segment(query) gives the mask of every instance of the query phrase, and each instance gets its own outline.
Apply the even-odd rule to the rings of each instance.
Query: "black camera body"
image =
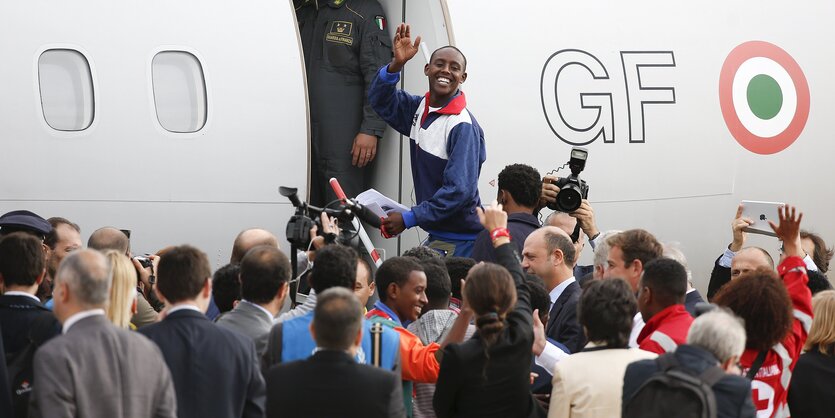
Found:
[[[152,261],[149,257],[145,256],[135,256],[134,259],[139,262],[140,265],[144,268],[149,268],[153,266],[153,262]]]
[[[571,152],[571,156],[568,163],[572,174],[566,177],[558,178],[555,184],[560,190],[555,201],[547,204],[547,208],[557,211],[569,213],[576,211],[582,205],[582,200],[588,198],[589,186],[586,181],[579,178],[579,174],[583,171],[588,156],[588,152],[585,148],[579,147],[574,147]]]

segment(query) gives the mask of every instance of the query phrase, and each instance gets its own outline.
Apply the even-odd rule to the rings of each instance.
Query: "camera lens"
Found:
[[[579,186],[569,183],[562,188],[558,194],[556,199],[556,203],[559,211],[568,213],[573,212],[581,206],[582,200],[582,195]]]

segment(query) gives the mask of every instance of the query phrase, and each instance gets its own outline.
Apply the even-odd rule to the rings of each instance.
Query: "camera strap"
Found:
[[[575,228],[570,236],[572,243],[576,244],[579,240],[580,234],[581,229],[579,221],[575,224]]]
[[[373,323],[370,330],[372,339],[371,344],[371,364],[376,367],[381,367],[381,350],[383,327],[381,323],[377,322],[378,323]]]

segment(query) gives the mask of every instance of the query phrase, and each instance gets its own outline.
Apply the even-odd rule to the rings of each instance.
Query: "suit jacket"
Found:
[[[723,286],[731,280],[731,268],[720,266],[719,261],[722,256],[720,255],[715,261],[713,270],[712,270],[707,293],[708,300],[712,300],[721,288]]]
[[[513,309],[506,315],[504,327],[496,341],[489,349],[489,358],[485,353],[484,345],[479,334],[460,344],[449,344],[444,349],[444,354],[433,400],[433,407],[438,418],[454,417],[459,418],[494,418],[523,417],[532,418],[544,416],[544,412],[534,400],[530,392],[530,382],[531,346],[533,342],[532,315],[528,288],[512,242],[494,249],[499,264],[507,268],[513,278],[517,293],[517,302]]]
[[[35,353],[34,368],[37,384],[34,388],[30,408],[30,417],[59,418],[63,417],[114,418],[176,417],[176,399],[170,373],[157,346],[142,335],[115,327],[102,315],[95,315],[80,320],[71,327],[66,334],[52,339]]]
[[[2,326],[0,326],[0,416],[7,417],[13,416],[13,408],[11,398],[11,390],[9,384],[9,378],[6,366],[5,352],[4,347],[2,333]]]
[[[800,356],[794,368],[789,389],[788,398],[789,409],[794,417],[808,417],[812,418],[823,417],[831,417],[835,408],[835,387],[832,383],[835,379],[835,356],[831,353],[827,355],[821,353],[816,347]]]
[[[170,370],[176,392],[179,418],[228,417],[263,417],[265,412],[266,392],[255,350],[254,343],[234,332],[217,326],[201,313],[193,310],[179,310],[170,314],[161,322],[144,327],[138,331],[158,345]]]
[[[39,302],[25,296],[9,295],[0,295],[0,322],[6,353],[16,353],[27,346],[30,340],[30,331],[33,321],[39,318],[46,318],[40,320],[48,322],[46,331],[48,339],[59,334],[61,329],[60,324],[51,312]]]
[[[574,354],[559,362],[555,368],[552,383],[553,387],[549,410],[548,418],[580,418],[619,417],[621,413],[621,402],[623,381],[621,377],[629,364],[635,361],[657,357],[656,354],[633,348],[618,348],[608,349],[591,345],[585,351]]]
[[[33,375],[32,363],[34,356],[34,350],[50,339],[60,334],[61,325],[51,312],[38,301],[25,296],[9,295],[1,295],[0,300],[0,325],[2,338],[5,346],[5,359],[4,366],[16,363],[23,367],[7,371],[16,376],[8,376],[8,379],[13,379],[9,393],[14,407],[14,413],[8,416],[24,418],[28,415],[28,408],[30,400],[31,389],[36,384]]]
[[[717,408],[717,418],[753,418],[757,414],[753,405],[751,391],[751,382],[741,376],[726,375],[712,387],[715,395]],[[675,350],[674,355],[683,369],[690,372],[694,375],[700,374],[710,367],[718,365],[719,362],[714,355],[703,349],[689,345],[681,345]],[[622,400],[623,404],[633,397],[642,384],[654,374],[660,370],[655,360],[645,360],[633,363],[627,367],[623,380]]]
[[[697,304],[705,302],[698,290],[694,290],[686,294],[685,303],[684,301],[685,308],[691,316],[695,317],[695,308]]]
[[[358,364],[347,352],[322,350],[307,359],[273,366],[266,374],[267,394],[267,417],[294,418],[372,418],[405,417],[405,413],[400,375],[368,365]]]
[[[584,347],[586,342],[585,335],[578,321],[577,314],[577,307],[582,291],[578,283],[575,281],[567,286],[554,303],[550,311],[548,322],[546,328],[546,336],[564,345],[573,353],[579,352]]]
[[[226,313],[216,320],[216,324],[225,328],[235,331],[248,337],[255,343],[256,351],[259,359],[263,354],[267,347],[268,337],[273,324],[272,318],[268,318],[266,314],[257,306],[249,302],[240,301],[234,309]]]

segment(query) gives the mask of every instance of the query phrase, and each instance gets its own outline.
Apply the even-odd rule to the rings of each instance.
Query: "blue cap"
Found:
[[[17,231],[25,231],[34,233],[43,236],[49,234],[53,229],[49,222],[33,212],[25,210],[12,211],[0,216],[0,227],[4,230],[11,229]]]

